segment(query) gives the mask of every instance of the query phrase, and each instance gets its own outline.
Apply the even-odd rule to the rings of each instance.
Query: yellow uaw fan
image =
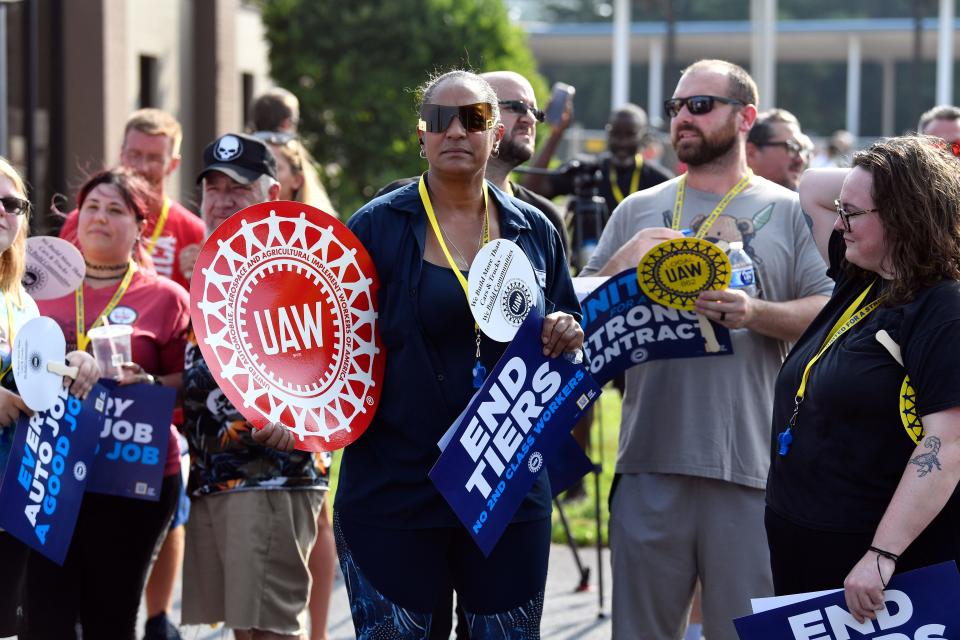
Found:
[[[684,237],[666,241],[655,246],[643,257],[638,267],[638,278],[641,289],[653,302],[666,306],[687,311],[693,310],[697,298],[702,291],[727,289],[731,280],[731,265],[725,252],[711,242],[697,238]],[[697,319],[707,352],[717,352],[720,348],[712,326],[706,318],[698,314]]]
[[[904,376],[899,395],[899,409],[902,424],[907,434],[915,444],[919,444],[924,435],[924,429],[920,418],[917,412],[916,399],[916,393],[911,383],[909,375]],[[901,348],[892,338],[886,330],[880,329],[875,336],[876,340],[883,346],[900,365],[904,366]]]

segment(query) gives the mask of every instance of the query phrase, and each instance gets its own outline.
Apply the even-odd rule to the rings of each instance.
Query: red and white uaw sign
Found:
[[[231,216],[208,238],[200,252],[191,286],[191,315],[199,348],[226,396],[255,428],[280,421],[298,435],[297,449],[327,452],[348,445],[361,435],[370,422],[378,404],[385,360],[377,328],[376,296],[378,285],[374,264],[359,240],[333,216],[301,203],[282,201],[253,205]]]

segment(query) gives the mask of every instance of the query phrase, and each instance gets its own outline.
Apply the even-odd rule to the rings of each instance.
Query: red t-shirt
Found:
[[[164,278],[140,269],[133,277],[128,288],[108,317],[111,324],[128,324],[134,328],[131,341],[132,359],[153,375],[164,375],[183,371],[185,350],[189,326],[189,296],[183,288]],[[52,300],[37,301],[40,313],[53,319],[61,326],[65,336],[68,352],[77,349],[75,293]],[[85,330],[89,330],[112,297],[119,284],[100,288],[91,288],[85,284],[83,289]],[[176,428],[171,424],[168,454],[164,472],[167,477],[180,471],[179,446]]]
[[[195,244],[202,244],[206,234],[205,226],[200,218],[172,199],[170,209],[164,226],[151,253],[154,268],[157,273],[173,280],[189,291],[190,283],[181,270],[180,254],[183,248]],[[77,245],[78,210],[73,210],[68,215],[60,232],[60,237]],[[145,242],[149,242],[153,235],[155,224],[160,212],[156,211],[148,220],[143,235]]]

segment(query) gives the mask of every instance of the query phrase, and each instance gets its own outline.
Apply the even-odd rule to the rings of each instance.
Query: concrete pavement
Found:
[[[552,545],[545,597],[544,613],[541,628],[543,640],[605,640],[610,638],[611,630],[609,615],[610,589],[611,591],[609,552],[605,548],[603,554],[604,604],[604,618],[598,618],[597,557],[596,548],[583,548],[579,550],[581,560],[590,570],[591,592],[574,592],[580,580],[570,548],[562,545]],[[351,640],[355,637],[343,580],[338,577],[332,598],[329,619],[329,640]],[[222,628],[212,629],[208,626],[187,626],[180,629],[185,640],[199,640],[232,639],[232,633]],[[173,620],[179,620],[180,599],[178,590]],[[141,630],[143,621],[143,611],[141,611]]]

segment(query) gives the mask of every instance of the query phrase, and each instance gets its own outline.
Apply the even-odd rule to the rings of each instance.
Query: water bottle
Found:
[[[729,248],[728,255],[731,265],[731,281],[730,288],[742,289],[748,296],[757,297],[757,290],[755,278],[755,271],[753,262],[749,256],[743,248],[743,242],[729,242]]]

